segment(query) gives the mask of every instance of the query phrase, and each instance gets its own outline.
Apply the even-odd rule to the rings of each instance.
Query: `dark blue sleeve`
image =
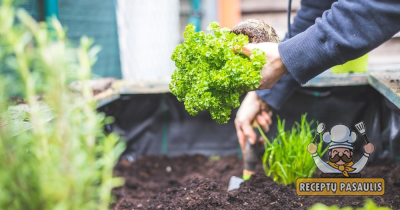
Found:
[[[279,44],[279,51],[283,62],[288,70],[299,83],[304,84],[309,80],[329,68],[336,65],[341,64],[359,57],[370,51],[389,39],[400,30],[400,0],[340,0],[333,4],[331,9],[323,13],[322,18],[318,18],[313,26],[289,40]]]
[[[279,110],[283,104],[292,94],[296,89],[300,87],[300,84],[294,79],[292,75],[288,74],[285,74],[274,86],[274,87],[270,89],[258,90],[256,92],[259,98],[263,100],[266,103],[273,108],[277,110]]]
[[[336,0],[325,0],[321,1],[309,0],[301,0],[301,8],[297,11],[297,15],[295,16],[292,25],[291,23],[292,36],[295,36],[300,33],[304,31],[315,23],[316,18],[321,17],[325,11],[330,9],[332,4]],[[279,110],[283,104],[300,85],[293,77],[289,72],[280,79],[276,85],[270,89],[260,90],[256,91],[259,97],[264,101],[270,106],[274,108]],[[287,34],[284,41],[288,39]]]

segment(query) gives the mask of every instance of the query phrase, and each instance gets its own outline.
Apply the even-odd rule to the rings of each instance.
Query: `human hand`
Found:
[[[265,52],[265,56],[267,60],[267,62],[261,71],[262,78],[260,82],[260,86],[256,89],[263,89],[272,88],[279,80],[284,74],[288,72],[286,68],[281,59],[278,48],[278,43],[268,42],[262,42],[264,43],[249,44],[243,47],[240,53],[250,57],[253,49],[257,48]]]
[[[311,154],[313,154],[317,152],[318,146],[313,143],[310,143],[307,147],[308,152]]]
[[[365,153],[369,154],[373,153],[375,148],[374,145],[375,144],[369,143],[365,145],[364,148]]]
[[[239,142],[242,149],[242,154],[244,154],[246,139],[248,139],[251,144],[255,144],[257,136],[252,126],[253,122],[257,122],[260,126],[264,132],[268,132],[270,126],[272,122],[272,112],[266,103],[261,100],[253,90],[252,92],[248,92],[239,109],[236,115],[235,124],[236,129]],[[263,141],[262,137],[260,137],[259,141]]]

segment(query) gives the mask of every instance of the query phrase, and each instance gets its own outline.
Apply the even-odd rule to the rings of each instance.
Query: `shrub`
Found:
[[[15,11],[10,0],[4,0],[0,8],[0,58],[2,71],[6,69],[15,73],[18,77],[9,77],[4,74],[0,75],[0,151],[0,209],[56,209],[60,210],[75,209],[108,209],[112,188],[121,184],[122,180],[113,177],[112,170],[115,162],[123,148],[122,144],[117,144],[118,136],[114,134],[106,135],[103,130],[103,124],[109,120],[96,112],[96,103],[93,99],[91,90],[88,84],[88,80],[91,74],[91,66],[95,60],[95,55],[99,48],[95,47],[91,48],[92,41],[87,38],[82,38],[79,48],[72,47],[66,39],[65,32],[58,21],[54,18],[49,24],[43,23],[38,23],[23,10]],[[7,93],[12,88],[19,88],[21,92],[21,97],[27,104],[10,107],[12,103],[8,100]],[[82,89],[72,92],[68,87],[69,81],[78,80],[82,81]],[[16,16],[19,23],[14,22]],[[43,100],[38,100],[39,95]]]
[[[259,127],[259,131],[266,141],[265,148],[265,152],[262,159],[265,172],[267,176],[272,177],[275,182],[287,185],[295,183],[297,178],[302,177],[311,177],[316,168],[313,160],[307,150],[307,145],[313,141],[313,138],[316,132],[311,128],[313,121],[307,123],[306,114],[301,116],[301,123],[295,123],[291,130],[285,131],[285,120],[282,121],[279,117],[277,118],[278,122],[277,124],[278,132],[276,137],[271,141],[268,139]],[[321,153],[322,144],[322,140],[318,144],[318,152],[321,156],[326,150]]]

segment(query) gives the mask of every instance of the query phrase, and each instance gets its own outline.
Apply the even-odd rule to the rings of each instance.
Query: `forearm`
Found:
[[[332,4],[336,0],[326,0],[322,1],[308,0],[301,0],[301,8],[297,11],[297,15],[295,16],[292,25],[291,23],[292,36],[295,36],[300,33],[304,31],[308,28],[314,24],[316,18],[321,17],[324,11],[329,10]],[[256,91],[258,96],[266,103],[275,109],[279,110],[284,103],[300,85],[293,77],[292,75],[288,73],[281,78],[271,89],[267,89],[261,90]],[[287,34],[284,41],[288,39]]]
[[[288,70],[299,83],[304,84],[309,80],[332,66],[360,57],[389,39],[400,30],[400,2],[395,0],[375,0],[363,1],[343,0],[332,5],[332,9],[325,12],[322,17],[317,19],[314,25],[308,28],[305,32],[301,33],[289,40],[279,44],[279,51],[282,60]]]

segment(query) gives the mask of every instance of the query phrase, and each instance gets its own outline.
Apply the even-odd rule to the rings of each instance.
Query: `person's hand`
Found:
[[[261,100],[253,90],[252,92],[248,92],[239,109],[236,115],[235,124],[236,129],[239,142],[242,149],[242,154],[244,154],[246,139],[248,139],[251,144],[255,144],[257,136],[252,126],[253,122],[257,122],[265,133],[269,131],[269,127],[272,122],[272,112],[266,103]],[[263,140],[261,136],[259,141]]]
[[[265,52],[265,56],[267,60],[267,62],[261,71],[262,80],[261,78],[259,89],[263,89],[272,88],[287,71],[287,70],[281,59],[278,48],[278,43],[264,42],[265,43],[249,44],[243,47],[241,53],[249,57],[250,57],[252,53],[252,49],[257,48]]]
[[[317,145],[313,144],[315,143],[310,143],[307,147],[308,152],[311,154],[312,154],[316,153],[318,148]]]
[[[364,148],[365,153],[369,154],[373,153],[375,148],[374,145],[375,144],[369,143],[365,145]]]

